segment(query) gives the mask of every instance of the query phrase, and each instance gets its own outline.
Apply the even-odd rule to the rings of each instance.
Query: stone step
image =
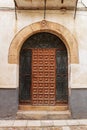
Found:
[[[39,106],[25,105],[21,105],[23,104],[19,105],[19,110],[28,111],[64,111],[68,110],[68,105],[66,104],[61,104],[53,106]]]
[[[69,110],[63,111],[27,111],[19,110],[17,113],[16,118],[17,120],[21,119],[19,120],[52,120],[65,119],[71,119],[71,114]]]

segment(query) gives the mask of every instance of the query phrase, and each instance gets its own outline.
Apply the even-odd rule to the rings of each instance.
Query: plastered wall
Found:
[[[8,61],[8,54],[10,45],[12,40],[17,33],[26,26],[27,26],[33,23],[43,20],[43,16],[44,12],[42,11],[21,11],[17,11],[17,20],[15,20],[15,14],[14,10],[10,11],[6,11],[0,10],[0,88],[17,88],[19,85],[19,65],[17,64],[9,64]],[[76,39],[78,43],[78,47],[79,51],[78,56],[79,54],[79,64],[69,64],[69,87],[72,88],[87,88],[87,59],[86,61],[87,53],[87,24],[86,26],[87,20],[87,16],[86,12],[77,12],[77,15],[75,21],[73,17],[74,15],[74,11],[60,11],[56,10],[52,11],[51,10],[46,12],[46,20],[58,23],[66,27],[73,35]]]

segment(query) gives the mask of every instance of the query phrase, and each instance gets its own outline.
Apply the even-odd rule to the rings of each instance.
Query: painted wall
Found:
[[[8,64],[8,53],[11,42],[14,37],[17,33],[18,32],[26,26],[27,26],[33,23],[43,20],[43,11],[17,11],[17,22],[15,19],[15,12],[13,11],[0,11],[0,32],[1,36],[0,41],[0,61],[1,59],[0,68],[0,88],[17,88],[18,86],[18,65],[14,64]],[[74,17],[74,12],[72,11],[65,11],[67,12],[61,11],[47,11],[46,18],[46,20],[58,23],[64,26],[71,31],[71,32],[74,36],[78,42],[79,54],[79,64],[72,64],[71,67],[70,86],[72,88],[87,88],[87,66],[86,68],[87,62],[86,58],[87,56],[87,46],[86,42],[87,40],[87,36],[85,35],[87,32],[87,27],[86,25],[87,21],[87,17],[86,12],[77,12],[77,16],[75,20],[74,21],[73,15]]]

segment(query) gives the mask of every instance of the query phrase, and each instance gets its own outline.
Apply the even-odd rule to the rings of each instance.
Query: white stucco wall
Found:
[[[8,52],[11,41],[13,38],[15,34],[14,29],[15,31],[15,19],[14,14],[13,12],[5,11],[0,11],[0,88],[9,87],[16,87],[18,86],[14,84],[17,84],[16,77],[16,71],[17,67],[16,66],[18,65],[12,65],[8,64]]]
[[[14,0],[0,0],[0,6],[1,8],[5,7],[9,7],[14,8]]]
[[[15,19],[15,13],[12,9],[12,11],[6,11],[0,10],[0,88],[14,88],[18,87],[19,81],[19,74],[18,65],[14,64],[8,64],[8,53],[11,42],[17,32],[18,32],[23,28],[26,26],[39,21],[43,20],[43,16],[44,12],[42,11],[21,11],[17,11],[17,22]],[[77,16],[75,20],[74,19],[74,11],[59,11],[55,10],[53,11],[49,10],[51,11],[47,11],[46,16],[46,20],[58,23],[68,28],[75,37],[78,42],[79,54],[79,64],[72,64],[71,67],[71,71],[69,85],[70,83],[69,87],[76,88],[87,88],[87,59],[86,61],[87,53],[87,24],[87,12],[77,12]]]

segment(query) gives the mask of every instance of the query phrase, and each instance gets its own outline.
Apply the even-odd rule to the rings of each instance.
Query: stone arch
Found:
[[[68,53],[69,62],[72,64],[74,64],[79,63],[78,52],[78,45],[76,40],[69,30],[63,26],[57,23],[46,21],[45,20],[35,23],[32,24],[24,28],[19,32],[17,34],[12,41],[9,49],[8,62],[11,64],[18,64],[19,62],[19,58],[20,50],[25,40],[31,36],[32,35],[39,32],[49,32],[56,35],[57,36],[63,41],[67,49]]]

